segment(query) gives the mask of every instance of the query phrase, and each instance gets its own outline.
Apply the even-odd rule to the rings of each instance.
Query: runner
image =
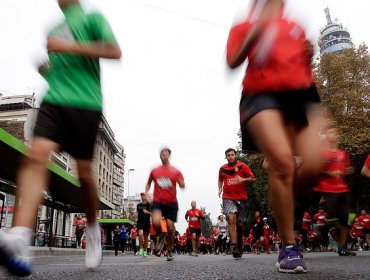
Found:
[[[134,253],[134,255],[139,255],[139,252],[137,252],[137,245],[136,243],[138,235],[138,230],[136,224],[134,224],[130,231],[131,247],[130,249],[132,249]]]
[[[218,184],[219,196],[222,197],[223,211],[226,217],[228,224],[228,229],[230,236],[232,253],[234,258],[239,258],[242,256],[243,246],[242,238],[243,234],[244,224],[246,223],[247,209],[248,204],[247,199],[247,189],[246,184],[247,182],[251,183],[255,181],[254,175],[250,169],[245,163],[238,161],[237,154],[235,149],[230,148],[225,151],[225,156],[228,163],[222,166],[219,171]]]
[[[201,235],[201,224],[200,220],[205,218],[204,214],[201,210],[196,208],[196,202],[192,200],[191,205],[192,208],[187,211],[185,215],[185,220],[188,222],[191,234],[192,234],[192,256],[193,256],[197,257],[199,253],[199,247],[200,243],[199,242],[199,238]]]
[[[150,210],[150,206],[146,196],[144,192],[140,194],[141,198],[141,202],[137,205],[137,225],[139,236],[139,255],[145,257],[147,257],[148,238],[148,236],[150,232],[150,217],[151,213]]]
[[[226,244],[228,233],[228,224],[223,215],[221,215],[218,217],[218,221],[215,226],[215,227],[217,230],[218,235],[217,236],[218,242],[216,243],[218,246],[215,251],[218,251],[215,253],[221,253],[224,255],[226,255]]]
[[[145,190],[145,195],[147,195],[153,181],[154,183],[154,187],[152,211],[152,217],[153,225],[157,234],[161,232],[161,220],[163,216],[166,220],[168,233],[167,234],[167,260],[172,262],[173,258],[172,253],[174,242],[175,228],[174,224],[177,220],[178,204],[176,194],[176,184],[178,184],[180,188],[185,188],[184,178],[181,172],[170,164],[169,159],[172,151],[168,148],[163,148],[160,152],[160,156],[162,163],[162,165],[152,170],[149,177]]]
[[[363,209],[362,211],[361,209],[361,214],[358,218],[359,222],[361,222],[363,226],[363,232],[365,239],[364,248],[362,249],[369,250],[370,242],[370,215]]]
[[[280,272],[295,273],[301,273],[306,272],[306,266],[299,256],[299,247],[295,243],[295,238],[293,226],[294,220],[294,196],[293,187],[295,172],[294,155],[299,155],[304,159],[300,168],[300,176],[296,179],[297,185],[302,191],[316,179],[321,168],[321,156],[318,152],[320,144],[319,133],[321,126],[323,112],[319,105],[320,99],[315,87],[312,83],[311,60],[313,53],[313,46],[306,39],[303,29],[297,24],[292,21],[288,21],[283,18],[284,4],[283,0],[275,0],[259,1],[255,0],[245,21],[233,27],[230,32],[227,45],[227,64],[233,69],[241,65],[244,61],[248,60],[248,65],[243,83],[243,90],[240,106],[240,116],[243,150],[256,150],[256,145],[269,161],[269,190],[271,207],[281,235],[283,246],[278,258],[277,267]]]
[[[254,252],[258,254],[259,255],[261,251],[261,244],[265,243],[264,242],[263,227],[263,223],[259,211],[256,211],[254,217],[254,218],[251,223],[250,228],[252,231],[254,238]]]
[[[37,209],[42,199],[42,191],[47,189],[49,178],[47,166],[51,152],[63,150],[73,156],[76,160],[82,195],[85,199],[87,221],[86,236],[86,252],[85,259],[87,268],[96,268],[101,264],[102,256],[100,229],[96,219],[96,211],[98,207],[98,192],[93,175],[91,166],[94,150],[95,140],[102,114],[102,101],[99,58],[119,59],[122,55],[109,24],[100,13],[85,14],[78,0],[59,0],[59,5],[64,15],[64,19],[49,34],[47,41],[47,50],[49,54],[49,62],[38,68],[49,84],[49,89],[44,98],[39,110],[28,155],[23,161],[18,172],[16,182],[17,190],[16,207],[13,227],[7,235],[0,236],[0,262],[7,267],[10,272],[19,275],[29,275],[31,271],[28,246],[31,242]]]
[[[337,220],[339,229],[338,246],[338,252],[339,256],[354,256],[357,254],[347,250],[347,238],[355,216],[353,212],[353,199],[349,188],[344,179],[346,175],[353,173],[353,169],[350,165],[349,157],[346,151],[338,149],[338,142],[339,136],[336,129],[333,125],[329,124],[325,132],[325,140],[324,140],[328,147],[327,151],[325,151],[325,164],[319,184],[314,187],[314,191],[319,193],[321,197],[320,204],[324,206],[327,210],[328,216],[326,219],[326,223],[333,223],[335,218]]]

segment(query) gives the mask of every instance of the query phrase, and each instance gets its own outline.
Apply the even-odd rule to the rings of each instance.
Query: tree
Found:
[[[213,226],[212,222],[210,218],[210,213],[207,213],[205,207],[200,207],[200,208],[203,213],[205,217],[204,219],[201,219],[201,232],[205,237],[209,237],[212,232],[213,228]]]

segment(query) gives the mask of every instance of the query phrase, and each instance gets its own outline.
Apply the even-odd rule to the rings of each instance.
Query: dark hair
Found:
[[[232,148],[228,148],[225,152],[225,157],[227,154],[228,153],[232,151],[236,154],[237,154],[236,150]]]
[[[171,155],[171,149],[167,147],[163,147],[162,149],[161,147],[160,153],[161,153],[166,150],[170,153],[168,154]]]

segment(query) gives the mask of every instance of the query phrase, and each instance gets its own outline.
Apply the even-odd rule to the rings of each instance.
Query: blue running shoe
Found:
[[[6,267],[10,273],[19,276],[26,276],[30,275],[32,271],[29,259],[29,248],[25,243],[23,239],[17,236],[9,234],[2,234],[0,237],[0,264]]]
[[[286,256],[285,247],[282,247],[279,252],[278,260],[276,261],[275,266],[278,270],[280,267],[280,263],[285,257]]]
[[[304,262],[300,257],[300,247],[296,245],[289,245],[282,248],[278,258],[279,266],[278,268],[279,272],[286,273],[305,273],[308,271]]]

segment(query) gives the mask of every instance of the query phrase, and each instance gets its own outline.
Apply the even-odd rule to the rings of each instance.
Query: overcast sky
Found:
[[[217,179],[219,167],[225,162],[224,151],[229,147],[236,147],[238,140],[239,118],[238,107],[243,69],[231,73],[225,66],[225,46],[230,26],[245,15],[249,1],[234,0],[82,0],[86,9],[100,9],[111,24],[123,52],[123,58],[120,62],[102,61],[102,78],[105,106],[105,115],[115,134],[116,139],[124,146],[126,155],[126,170],[135,169],[130,175],[130,194],[140,193],[144,189],[150,170],[160,164],[159,148],[167,144],[173,151],[171,162],[182,171],[186,182],[186,189],[177,191],[180,206],[178,228],[182,233],[186,227],[184,215],[192,200],[196,200],[199,206],[206,207],[214,223],[220,212],[220,200],[217,194]],[[62,17],[55,0],[0,0],[0,30],[3,38],[0,47],[0,92],[6,95],[35,93],[40,100],[47,87],[45,82],[36,72],[36,65],[46,57],[45,46],[45,33]],[[319,29],[326,24],[324,8],[328,6],[333,20],[337,18],[350,33],[355,44],[365,42],[370,46],[369,17],[370,3],[366,0],[291,0],[287,2],[288,13],[303,25],[310,40],[317,42]],[[128,179],[126,172],[125,191],[126,196]]]

